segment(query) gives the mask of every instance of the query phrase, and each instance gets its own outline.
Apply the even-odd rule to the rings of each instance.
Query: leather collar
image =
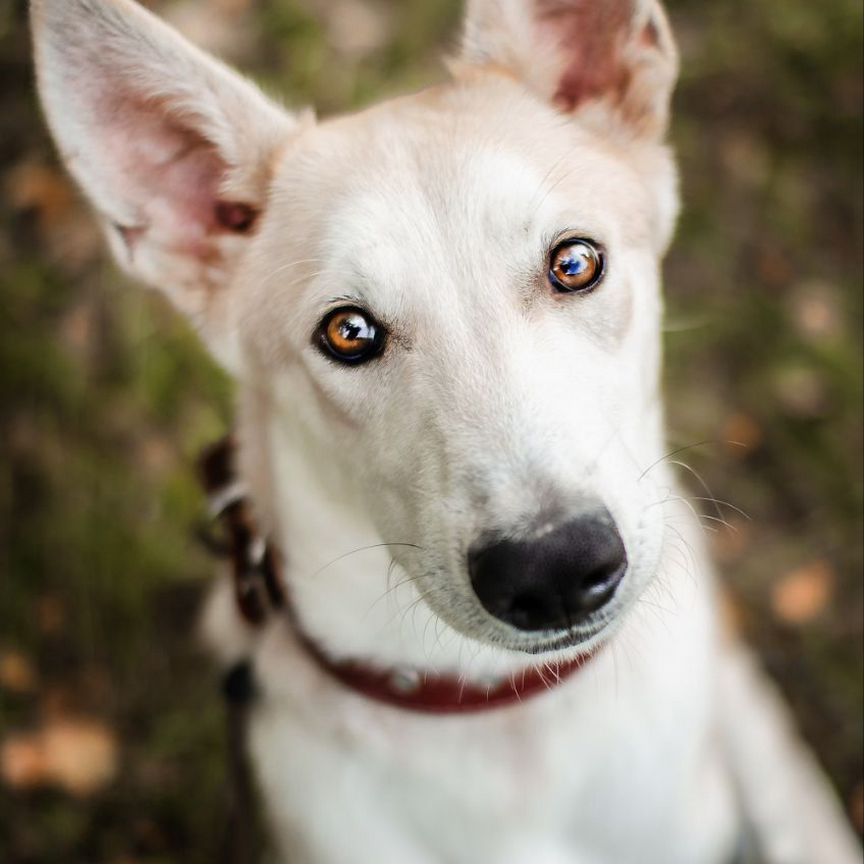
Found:
[[[279,569],[279,554],[257,531],[248,494],[237,478],[235,463],[236,444],[230,436],[205,451],[200,460],[200,476],[210,503],[211,515],[222,525],[223,539],[218,545],[222,553],[231,560],[235,600],[239,613],[249,626],[258,629],[273,615],[282,614],[290,620],[297,639],[317,665],[346,687],[367,698],[412,711],[439,714],[462,714],[499,708],[519,703],[553,688],[574,674],[591,658],[588,654],[563,663],[530,668],[484,685],[469,683],[457,677],[432,672],[406,669],[380,669],[356,660],[337,661],[327,656],[299,625],[291,607]]]

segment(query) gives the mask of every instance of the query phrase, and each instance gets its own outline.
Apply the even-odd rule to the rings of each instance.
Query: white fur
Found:
[[[247,83],[191,47],[130,0],[33,0],[39,81],[48,119],[73,172],[104,218],[122,266],[171,295],[238,378],[243,471],[268,532],[285,551],[292,602],[303,628],[327,653],[385,667],[411,665],[477,680],[571,657],[572,648],[532,658],[552,637],[519,631],[485,613],[471,588],[465,563],[468,548],[484,533],[531,534],[602,503],[612,514],[628,549],[629,571],[613,603],[577,634],[582,651],[601,648],[592,663],[566,684],[523,705],[468,717],[417,716],[364,699],[329,678],[298,644],[287,620],[275,620],[260,634],[240,626],[226,585],[215,595],[207,617],[209,638],[224,661],[249,653],[264,693],[253,717],[251,745],[279,849],[291,862],[489,862],[495,864],[725,864],[740,832],[733,779],[740,774],[726,748],[716,673],[720,651],[712,584],[693,515],[679,500],[666,464],[659,388],[661,303],[658,270],[678,212],[674,165],[662,141],[676,66],[674,46],[659,4],[620,0],[471,0],[463,50],[448,84],[324,124],[283,113]],[[328,310],[347,303],[368,307],[392,331],[385,355],[362,367],[342,368],[318,352],[311,336]],[[546,281],[548,249],[564,231],[592,238],[608,250],[608,273],[596,291],[584,296],[555,295]],[[256,230],[239,237],[213,227],[212,208],[221,200],[249,203],[262,211]],[[852,857],[807,854],[791,861],[846,864]],[[586,97],[574,75],[584,69],[598,75]],[[610,50],[589,64],[591,40],[609,40]]]

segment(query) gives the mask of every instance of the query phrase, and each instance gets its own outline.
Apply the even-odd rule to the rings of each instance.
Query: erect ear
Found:
[[[227,361],[233,340],[228,287],[253,234],[265,203],[276,157],[297,132],[301,122],[269,101],[256,87],[193,46],[132,0],[32,0],[32,17],[39,88],[47,119],[67,166],[97,210],[119,263],[131,274],[164,291],[194,321],[218,356]]]
[[[658,0],[469,0],[461,59],[472,64],[492,64],[504,67],[522,79],[526,85],[566,113],[589,107],[617,120],[628,134],[641,138],[658,139],[667,131],[670,98],[677,75],[677,54],[666,16]]]

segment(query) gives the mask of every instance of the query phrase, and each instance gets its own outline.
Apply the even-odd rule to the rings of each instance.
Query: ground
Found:
[[[219,844],[224,798],[223,720],[214,677],[190,634],[196,603],[214,568],[197,536],[205,513],[192,471],[196,452],[231,426],[231,386],[202,354],[188,330],[159,299],[125,283],[106,259],[92,222],[59,169],[34,99],[24,1],[0,5],[0,851],[13,864],[212,862]],[[670,438],[693,496],[732,504],[699,500],[728,589],[730,618],[754,644],[783,687],[860,832],[864,827],[862,772],[862,168],[862,9],[858,0],[761,0],[757,2],[669,0],[684,59],[673,137],[681,159],[685,207],[677,240],[668,262],[667,380]],[[322,113],[357,106],[442,76],[437,56],[451,44],[458,12],[456,0],[188,0],[181,4],[153,3],[195,38],[238,63],[295,105],[313,101]]]

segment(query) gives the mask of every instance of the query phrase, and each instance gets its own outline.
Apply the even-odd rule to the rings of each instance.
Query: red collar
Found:
[[[584,655],[565,662],[544,667],[532,667],[500,678],[485,685],[467,682],[457,677],[419,670],[401,669],[381,670],[357,661],[335,661],[326,656],[317,645],[297,630],[301,642],[320,667],[345,686],[370,699],[415,712],[438,714],[457,714],[474,713],[520,703],[554,688],[570,677],[591,659],[591,655]]]
[[[336,661],[330,658],[300,628],[287,597],[279,571],[277,552],[257,535],[248,499],[236,476],[234,465],[235,444],[230,436],[206,451],[200,461],[202,480],[209,497],[212,514],[223,525],[222,551],[231,559],[235,598],[239,612],[250,627],[262,627],[271,612],[281,612],[291,621],[298,640],[322,669],[347,687],[368,698],[407,710],[438,714],[460,714],[483,711],[515,704],[551,689],[566,680],[590,660],[591,655],[583,655],[559,664],[528,668],[485,685],[468,683],[460,678],[426,671],[381,670],[357,661]]]

